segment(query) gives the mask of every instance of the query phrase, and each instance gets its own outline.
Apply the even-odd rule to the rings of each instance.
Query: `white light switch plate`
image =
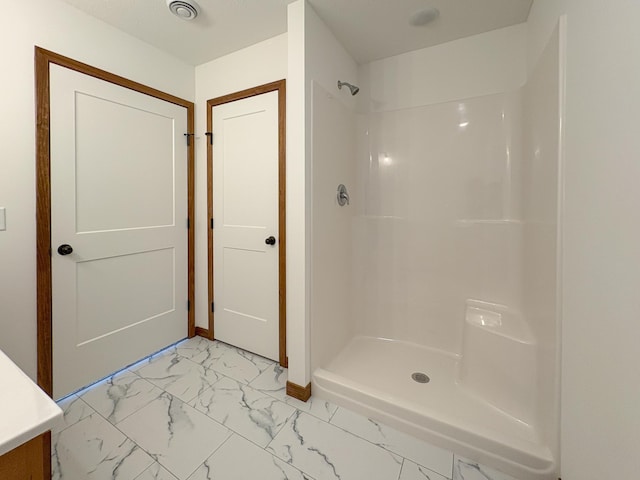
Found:
[[[0,231],[5,231],[6,229],[6,208],[4,207],[0,207]]]

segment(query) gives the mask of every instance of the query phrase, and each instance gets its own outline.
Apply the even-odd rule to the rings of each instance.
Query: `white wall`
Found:
[[[349,109],[354,110],[359,96],[352,96],[346,87],[338,91],[337,80],[345,81],[354,84],[359,84],[357,64],[313,9],[307,3],[305,22],[306,46],[306,84],[309,89],[314,82],[333,95]]]
[[[312,214],[314,181],[313,176],[313,84],[317,85],[328,92],[340,93],[335,97],[348,108],[355,109],[355,99],[345,91],[337,91],[337,79],[357,83],[357,65],[331,32],[305,0],[299,0],[289,5],[288,14],[289,56],[288,70],[291,87],[288,93],[288,141],[287,152],[291,166],[287,172],[287,197],[296,203],[287,211],[288,241],[294,250],[288,258],[287,275],[296,282],[288,292],[287,302],[289,323],[288,336],[289,346],[289,380],[304,387],[311,379],[311,348],[325,348],[324,342],[312,346],[311,329],[312,306],[316,294],[320,292],[319,302],[331,295],[321,288],[317,293],[311,279],[313,243],[324,238],[317,238]]]
[[[309,302],[310,314],[310,349],[312,369],[324,365],[338,353],[350,338],[352,321],[350,309],[350,292],[351,220],[355,206],[339,207],[336,200],[336,190],[339,183],[344,183],[352,193],[355,185],[355,115],[356,97],[352,96],[347,88],[337,89],[337,80],[358,84],[357,64],[311,7],[307,5],[305,21],[306,49],[306,74],[308,117],[311,121],[308,140],[311,157],[311,197],[312,201],[311,218],[311,278]]]
[[[338,184],[344,184],[352,195],[355,186],[356,130],[355,113],[340,101],[341,92],[334,87],[330,93],[314,81],[313,85],[312,112],[313,117],[312,134],[312,268],[311,277],[312,295],[310,300],[311,370],[328,364],[340,351],[351,337],[354,322],[351,313],[352,284],[350,267],[352,254],[352,221],[355,208],[353,202],[340,208],[336,196]]]
[[[310,194],[310,157],[307,153],[306,136],[308,131],[307,118],[307,101],[309,94],[305,81],[305,62],[306,52],[305,19],[307,6],[304,0],[300,0],[288,5],[288,40],[287,136],[287,280],[291,287],[287,289],[287,339],[289,362],[288,381],[303,387],[307,385],[310,379],[309,333],[309,302],[310,250],[309,246],[310,214],[311,205]]]
[[[640,58],[638,54],[640,3],[627,0],[535,0],[529,20],[529,66],[533,68],[561,13],[567,13],[567,61],[563,246],[563,288],[561,434],[561,471],[563,480],[593,480],[605,478],[637,478],[640,467],[640,408],[640,362],[638,358],[640,270],[640,223],[638,219],[640,164],[638,157],[640,150],[637,113],[640,106]]]
[[[207,211],[207,139],[204,134],[207,130],[207,115],[206,102],[211,99],[246,89],[286,78],[287,74],[287,34],[283,34],[196,67],[195,71],[196,97],[196,225],[196,325],[208,329],[208,276],[207,267],[208,263],[207,238],[209,223]]]
[[[371,102],[364,111],[384,111],[428,105],[515,90],[526,82],[526,24],[513,26],[372,62],[361,67],[360,78],[364,92],[360,99],[364,100],[370,98]]]
[[[189,100],[194,98],[194,72],[192,67],[57,0],[29,0],[23,2],[9,15],[0,15],[0,30],[3,40],[0,44],[0,53],[3,63],[0,94],[3,115],[0,131],[0,160],[2,167],[0,175],[0,205],[7,208],[7,230],[0,233],[0,348],[34,379],[36,374],[36,284],[35,229],[35,116],[34,93],[34,44]]]

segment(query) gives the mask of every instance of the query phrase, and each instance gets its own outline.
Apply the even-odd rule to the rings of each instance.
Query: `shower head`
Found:
[[[353,96],[354,96],[358,93],[360,89],[356,86],[352,84],[338,80],[337,84],[339,89],[340,89],[344,86],[348,87],[352,95]]]

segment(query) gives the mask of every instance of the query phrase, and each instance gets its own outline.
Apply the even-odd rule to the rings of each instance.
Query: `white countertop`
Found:
[[[62,415],[62,411],[53,400],[49,397],[0,350],[0,455],[4,454],[37,436],[51,429]]]

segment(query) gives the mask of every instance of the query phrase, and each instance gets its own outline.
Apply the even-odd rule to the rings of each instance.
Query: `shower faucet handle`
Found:
[[[338,205],[342,207],[342,206],[349,205],[350,203],[350,198],[345,185],[341,184],[338,186],[337,193],[337,199]]]

